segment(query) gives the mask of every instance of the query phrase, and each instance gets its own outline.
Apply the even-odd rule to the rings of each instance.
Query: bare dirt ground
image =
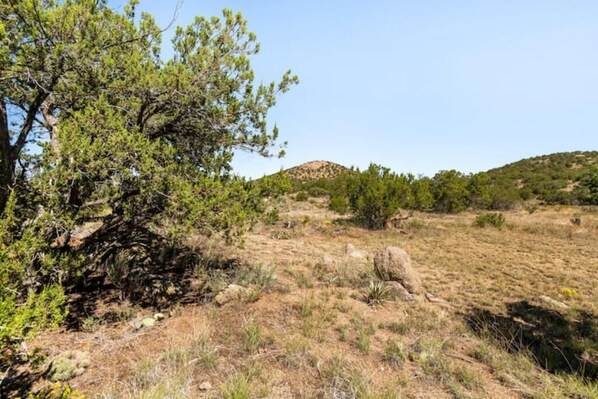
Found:
[[[474,213],[451,216],[420,213],[409,218],[400,229],[371,232],[354,225],[346,218],[327,211],[324,199],[296,202],[289,199],[281,203],[281,221],[274,225],[260,225],[247,236],[243,249],[214,245],[213,253],[241,258],[249,266],[261,268],[261,290],[248,298],[219,306],[212,303],[176,304],[162,310],[167,317],[154,326],[135,330],[131,321],[156,311],[115,304],[123,320],[94,323],[93,314],[83,331],[61,331],[48,333],[29,344],[46,347],[50,358],[73,348],[90,354],[90,364],[85,372],[68,383],[91,398],[517,398],[598,397],[596,383],[582,378],[570,356],[586,359],[590,368],[597,356],[582,345],[595,335],[598,310],[598,212],[570,207],[546,207],[530,213],[524,210],[505,213],[506,223],[502,229],[473,227]],[[415,303],[386,300],[374,307],[366,303],[369,281],[375,279],[371,255],[387,246],[399,246],[409,253],[425,289],[438,301]],[[362,259],[348,257],[344,249],[350,243],[369,255]],[[548,367],[549,362],[562,365],[561,353],[570,368]],[[556,349],[549,351],[537,342],[550,342]],[[566,333],[549,339],[557,326]],[[570,223],[575,215],[581,218],[580,226]],[[324,266],[324,257],[333,258],[333,265]]]

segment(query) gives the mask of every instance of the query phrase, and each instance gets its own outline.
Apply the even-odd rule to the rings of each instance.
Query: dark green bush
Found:
[[[357,219],[368,228],[373,229],[382,229],[386,228],[388,220],[397,213],[400,207],[409,208],[413,206],[413,197],[411,192],[410,183],[407,176],[394,174],[390,169],[375,164],[371,164],[368,169],[360,173],[356,173],[349,182],[349,204]]]
[[[505,220],[504,214],[500,213],[486,212],[488,213],[483,213],[477,216],[475,220],[475,226],[479,227],[483,227],[490,226],[500,229],[503,227]]]
[[[349,202],[347,198],[343,196],[334,196],[330,198],[329,205],[329,209],[342,215],[346,214],[349,210]]]
[[[308,200],[308,196],[307,192],[303,191],[301,191],[297,193],[295,197],[295,200],[299,202],[303,202]]]

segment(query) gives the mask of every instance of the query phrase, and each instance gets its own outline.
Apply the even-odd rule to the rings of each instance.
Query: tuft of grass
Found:
[[[313,288],[314,286],[314,282],[312,278],[304,273],[305,272],[298,272],[295,278],[296,283],[299,288]]]
[[[321,381],[319,393],[316,397],[331,398],[373,399],[398,399],[400,396],[396,389],[384,389],[380,390],[375,387],[371,379],[358,367],[339,357],[335,357],[325,362],[320,374]]]
[[[244,332],[244,346],[246,351],[250,353],[255,353],[262,344],[262,335],[260,326],[256,324],[253,321],[248,323],[245,327]]]
[[[408,333],[410,330],[410,328],[408,324],[403,322],[392,322],[385,325],[383,327],[395,333],[400,335],[404,335]]]
[[[300,336],[292,336],[283,342],[283,355],[281,355],[279,359],[281,363],[288,367],[300,368],[307,365],[310,357],[310,345],[308,340]]]
[[[383,358],[386,362],[397,368],[402,368],[407,357],[407,353],[406,349],[402,343],[398,341],[394,340],[388,340],[384,349]]]
[[[359,351],[363,354],[369,354],[370,350],[370,335],[364,330],[359,330],[358,332],[357,330],[356,342],[356,346]]]
[[[313,295],[306,296],[298,306],[299,313],[301,320],[301,326],[300,328],[303,335],[308,338],[314,338],[320,341],[324,340],[327,330],[332,324],[336,316],[333,310],[328,307],[326,298],[317,298]]]
[[[231,378],[221,387],[220,391],[223,399],[249,399],[251,391],[249,378],[243,373],[238,373]]]

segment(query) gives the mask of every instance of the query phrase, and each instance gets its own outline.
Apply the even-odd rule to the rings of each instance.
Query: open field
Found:
[[[506,223],[502,229],[473,227],[476,214],[466,213],[453,216],[416,213],[399,229],[369,232],[326,210],[322,199],[299,203],[287,198],[281,204],[281,222],[257,226],[240,249],[205,240],[201,244],[211,246],[206,256],[240,258],[247,274],[258,288],[244,300],[217,306],[207,300],[189,304],[175,303],[162,311],[167,317],[152,327],[135,330],[131,321],[154,311],[115,302],[98,307],[117,315],[110,324],[98,314],[91,314],[83,329],[47,333],[28,345],[49,348],[49,358],[72,348],[90,354],[88,370],[68,383],[91,398],[473,398],[594,398],[598,396],[595,380],[598,297],[598,211],[569,207],[540,208],[531,214],[526,210],[506,212]],[[399,246],[408,252],[432,301],[412,303],[381,298],[375,306],[367,303],[370,281],[376,279],[371,255],[387,246]],[[195,278],[225,287],[235,276],[198,270]],[[344,250],[349,243],[366,253],[364,258],[349,257]],[[570,223],[575,215],[581,219],[580,226]]]

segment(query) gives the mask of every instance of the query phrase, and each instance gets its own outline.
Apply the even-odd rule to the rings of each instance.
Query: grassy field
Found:
[[[281,204],[281,221],[272,225],[259,225],[247,238],[243,248],[231,248],[214,241],[193,237],[191,244],[204,246],[209,265],[225,258],[236,258],[242,265],[237,271],[196,268],[195,285],[210,285],[215,292],[233,282],[253,288],[242,300],[218,306],[206,300],[174,303],[166,309],[145,309],[118,302],[103,303],[78,331],[51,332],[29,344],[49,348],[49,358],[73,348],[90,354],[88,370],[68,383],[91,398],[467,398],[598,398],[597,374],[598,340],[597,324],[598,305],[598,211],[569,207],[541,207],[532,213],[522,210],[505,213],[506,221],[502,229],[474,227],[475,213],[454,215],[414,214],[397,229],[369,232],[326,210],[325,200],[317,199],[299,203],[287,198]],[[387,246],[399,246],[408,252],[431,300],[414,303],[392,301],[383,293],[372,293],[371,282],[376,280],[371,255]],[[151,328],[133,329],[131,320],[161,310],[168,316]],[[368,254],[362,258],[351,258],[344,251],[349,243]],[[109,323],[99,315],[100,310],[115,315]],[[582,221],[578,226],[570,221],[576,216]]]

